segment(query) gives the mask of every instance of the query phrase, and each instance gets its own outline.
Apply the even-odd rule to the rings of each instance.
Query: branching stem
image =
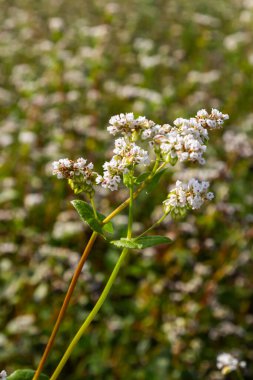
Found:
[[[166,218],[167,214],[164,214],[159,220],[154,223],[146,230],[141,234],[134,239],[137,239],[143,236],[147,233],[152,230],[156,227]]]
[[[91,236],[76,268],[71,281],[61,308],[53,329],[36,371],[34,375],[33,380],[38,380],[46,361],[49,354],[53,346],[55,339],[57,333],[64,317],[67,308],[76,285],[78,279],[84,264],[89,254],[98,235],[98,232],[93,232]],[[166,164],[164,163],[159,166],[159,160],[156,160],[152,171],[146,180],[139,187],[132,195],[134,200],[145,187],[157,172],[161,170]],[[130,201],[130,198],[128,198],[109,215],[103,220],[103,224],[107,223],[129,205]],[[94,206],[93,206],[91,201],[95,216],[96,210]]]

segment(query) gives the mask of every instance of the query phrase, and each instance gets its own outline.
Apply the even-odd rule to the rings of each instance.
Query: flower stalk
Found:
[[[84,264],[89,254],[98,235],[98,233],[94,231],[91,236],[89,240],[78,264],[76,268],[70,284],[65,297],[61,308],[54,326],[52,332],[45,349],[38,366],[33,378],[33,380],[38,380],[46,361],[54,343],[56,335],[58,331],[64,317],[67,308],[76,285],[78,279],[82,270]]]

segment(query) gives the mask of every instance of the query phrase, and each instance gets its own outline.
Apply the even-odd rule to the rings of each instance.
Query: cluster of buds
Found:
[[[68,179],[69,183],[71,187],[75,193],[85,192],[89,194],[94,194],[94,186],[96,182],[98,175],[97,173],[93,171],[93,166],[94,167],[92,163],[87,164],[87,160],[83,158],[79,158],[75,161],[70,160],[66,158],[65,159],[61,159],[52,163],[53,169],[53,174],[57,176],[58,179]]]
[[[139,116],[138,118],[135,118],[133,113],[127,113],[125,114],[121,113],[121,114],[113,116],[110,118],[109,123],[110,124],[107,128],[108,132],[113,135],[120,134],[124,136],[132,137],[132,136],[136,134],[138,135],[138,132],[142,131],[151,127],[156,124],[154,122],[150,120],[150,121],[143,116]]]
[[[129,168],[133,168],[137,165],[149,165],[150,163],[148,152],[144,150],[134,143],[124,139],[125,138],[120,138],[115,141],[115,148],[113,151],[114,155],[110,161],[105,163],[103,166],[104,171],[103,176],[98,176],[96,181],[101,184],[103,188],[108,188],[112,191],[117,190],[120,182],[121,182],[121,177],[129,171]]]
[[[195,179],[191,179],[188,183],[184,183],[180,181],[176,181],[176,187],[171,190],[168,195],[167,199],[163,202],[165,214],[171,213],[172,217],[176,217],[184,215],[188,209],[199,209],[206,200],[211,200],[214,198],[214,194],[212,192],[208,192],[209,182],[205,181],[199,181]]]
[[[215,129],[222,128],[224,121],[229,119],[229,117],[227,114],[223,114],[223,113],[216,109],[212,109],[211,114],[207,114],[209,113],[204,109],[201,109],[203,110],[198,111],[196,116],[196,120],[205,128]]]
[[[233,371],[235,371],[239,369],[240,368],[245,368],[246,366],[246,362],[244,361],[240,361],[228,353],[223,353],[217,356],[217,368],[222,371],[220,372],[224,375],[226,375]]]

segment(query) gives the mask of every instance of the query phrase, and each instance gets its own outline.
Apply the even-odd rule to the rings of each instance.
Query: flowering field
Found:
[[[99,176],[103,174],[102,164],[113,157],[113,149],[122,150],[122,141],[114,148],[114,136],[108,134],[109,119],[114,115],[133,112],[136,118],[144,116],[158,124],[173,124],[174,119],[195,117],[198,110],[218,109],[230,116],[222,128],[211,132],[204,164],[201,154],[187,163],[188,156],[181,156],[176,166],[170,166],[167,175],[148,193],[142,192],[134,205],[134,230],[138,235],[161,215],[162,204],[168,193],[168,187],[197,178],[210,184],[210,193],[201,187],[204,197],[210,199],[202,208],[190,211],[180,219],[167,216],[154,233],[173,239],[173,244],[133,251],[124,265],[108,298],[86,334],[75,348],[60,377],[69,380],[126,380],[211,380],[236,379],[236,373],[221,374],[222,364],[216,362],[218,354],[228,353],[242,363],[243,379],[253,379],[253,251],[253,201],[252,184],[253,162],[253,0],[223,0],[204,1],[170,0],[88,1],[46,0],[39,2],[28,0],[0,1],[0,107],[1,183],[0,206],[1,235],[0,252],[0,370],[6,370],[8,374],[19,368],[36,368],[48,339],[82,251],[91,234],[89,227],[81,223],[78,215],[70,202],[75,198],[84,199],[83,195],[75,195],[66,182],[52,175],[52,163],[66,157],[80,169],[84,164],[77,158],[82,157],[95,164]],[[119,249],[98,237],[83,270],[43,372],[52,374],[73,336],[96,302],[119,256]],[[107,214],[126,199],[128,195],[115,178],[107,187],[105,174],[96,181],[104,185],[95,196],[101,213]],[[126,232],[127,214],[126,209],[112,220],[117,238]],[[145,164],[147,160],[144,151],[138,151],[138,160]],[[170,198],[165,205],[171,208],[175,198]],[[53,168],[60,177],[57,164]]]

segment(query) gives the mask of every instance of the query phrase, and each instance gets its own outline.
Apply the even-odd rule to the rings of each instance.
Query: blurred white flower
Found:
[[[240,32],[240,31],[233,34],[227,36],[224,40],[224,45],[228,50],[233,51],[237,49],[240,44],[244,44],[250,41],[250,34],[245,32]]]
[[[224,147],[225,151],[228,153],[234,153],[240,157],[245,157],[245,158],[253,156],[253,143],[246,134],[242,132],[238,133],[236,133],[232,131],[228,131],[223,135]]]
[[[22,131],[19,135],[19,139],[20,143],[32,145],[33,144],[36,142],[36,137],[35,133],[34,133],[30,131]]]
[[[240,368],[245,368],[246,366],[246,362],[244,361],[240,361],[230,354],[228,353],[222,353],[218,355],[217,360],[217,367],[220,371],[221,369],[222,374],[225,375]]]
[[[58,17],[54,17],[50,19],[49,20],[49,24],[48,22],[49,28],[53,31],[59,31],[63,29],[64,25],[64,23],[62,19]]]
[[[0,379],[2,380],[6,380],[7,378],[7,372],[4,370],[3,369],[0,373]]]
[[[35,193],[31,193],[26,195],[24,201],[25,207],[30,208],[31,208],[42,203],[44,198],[42,194]]]
[[[70,238],[81,233],[83,230],[83,228],[81,224],[77,221],[73,221],[63,222],[57,221],[54,226],[52,234],[53,238],[59,240],[67,238]]]
[[[35,327],[35,319],[36,319],[34,314],[27,314],[25,315],[20,315],[11,320],[7,325],[6,328],[9,334],[21,334],[25,333],[31,335],[37,332],[37,327]]]
[[[220,73],[218,70],[210,70],[212,71],[204,72],[194,71],[190,71],[188,75],[188,79],[190,83],[198,83],[207,85],[208,84],[216,81],[219,80],[221,74]]]

